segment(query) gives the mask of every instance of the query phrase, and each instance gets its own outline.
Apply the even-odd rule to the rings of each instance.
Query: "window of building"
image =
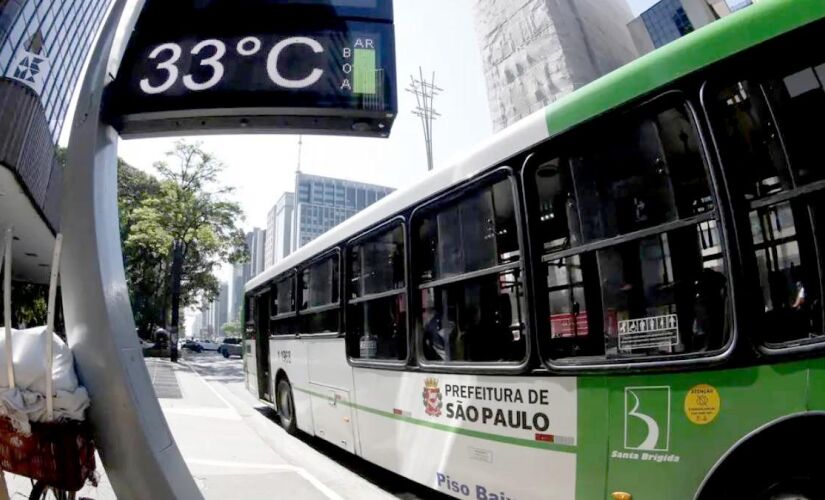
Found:
[[[294,273],[290,273],[289,275],[277,278],[270,291],[270,315],[272,322],[272,334],[278,335],[291,334],[297,333],[296,328],[296,302],[295,298],[296,286],[296,277]]]
[[[415,274],[419,284],[416,323],[424,360],[439,362],[522,362],[526,356],[521,264],[512,181],[505,178],[426,208],[417,214],[413,225]]]
[[[550,358],[560,362],[571,362],[644,359],[718,351],[728,343],[729,333],[727,278],[715,210],[697,136],[686,108],[659,106],[640,115],[626,116],[587,133],[587,138],[563,147],[573,153],[566,157],[553,156],[538,162],[532,175],[536,195],[530,229],[539,237],[543,274],[538,295],[545,295],[547,320],[539,325]]]
[[[759,315],[754,324],[762,342],[776,348],[819,342],[825,339],[825,312],[822,305],[825,258],[825,169],[820,152],[825,133],[816,123],[825,109],[825,62],[821,58],[816,64],[808,65],[765,78],[737,82],[716,92],[716,132],[720,137],[726,175],[735,187],[735,194],[747,213],[750,228],[754,271],[745,274],[758,276],[759,293],[752,297],[754,314]]]
[[[335,254],[311,265],[301,272],[301,309],[299,315],[301,328],[300,333],[339,333],[340,313],[339,286],[339,255]]]
[[[398,221],[350,244],[348,251],[349,268],[348,273],[347,345],[350,358],[365,360],[373,359],[398,361],[407,359],[407,309],[405,247],[405,226]]]

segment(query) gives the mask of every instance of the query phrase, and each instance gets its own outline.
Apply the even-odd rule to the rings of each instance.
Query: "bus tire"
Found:
[[[281,426],[285,429],[287,433],[294,435],[297,431],[294,402],[291,386],[286,377],[282,377],[277,381],[276,394],[276,406]]]
[[[767,427],[737,445],[709,475],[697,499],[702,500],[731,499],[765,500],[816,500],[825,499],[825,481],[821,472],[823,464],[820,451],[825,444],[825,415],[808,415],[790,418]]]

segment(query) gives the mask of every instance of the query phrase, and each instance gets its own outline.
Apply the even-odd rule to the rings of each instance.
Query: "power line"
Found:
[[[411,112],[420,118],[424,135],[428,169],[433,170],[433,158],[432,131],[433,121],[441,116],[433,107],[434,97],[440,94],[444,90],[435,85],[435,73],[433,72],[430,82],[426,80],[423,75],[423,70],[419,66],[419,80],[412,75],[410,85],[404,90],[416,96],[417,107]]]

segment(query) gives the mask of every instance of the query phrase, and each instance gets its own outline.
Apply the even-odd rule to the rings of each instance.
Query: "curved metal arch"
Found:
[[[117,132],[101,120],[103,90],[115,69],[125,44],[115,50],[115,37],[128,0],[115,0],[104,24],[93,52],[79,96],[70,139],[62,205],[62,231],[65,236],[61,269],[64,311],[68,339],[74,353],[80,378],[88,390],[92,401],[90,414],[102,460],[114,491],[120,499],[198,499],[202,497],[172,437],[151,384],[136,335],[122,260],[117,202]],[[124,32],[129,33],[141,10],[142,1],[138,1],[133,12],[126,14]]]

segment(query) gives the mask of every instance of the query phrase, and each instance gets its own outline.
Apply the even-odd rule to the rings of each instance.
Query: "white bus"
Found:
[[[303,247],[247,284],[245,292],[245,369],[248,389],[275,406],[286,431],[313,434],[380,466],[455,497],[482,500],[825,498],[822,451],[825,442],[825,332],[823,256],[825,169],[822,158],[825,106],[825,3],[821,0],[763,0],[618,70],[503,131],[467,157],[382,200]]]

